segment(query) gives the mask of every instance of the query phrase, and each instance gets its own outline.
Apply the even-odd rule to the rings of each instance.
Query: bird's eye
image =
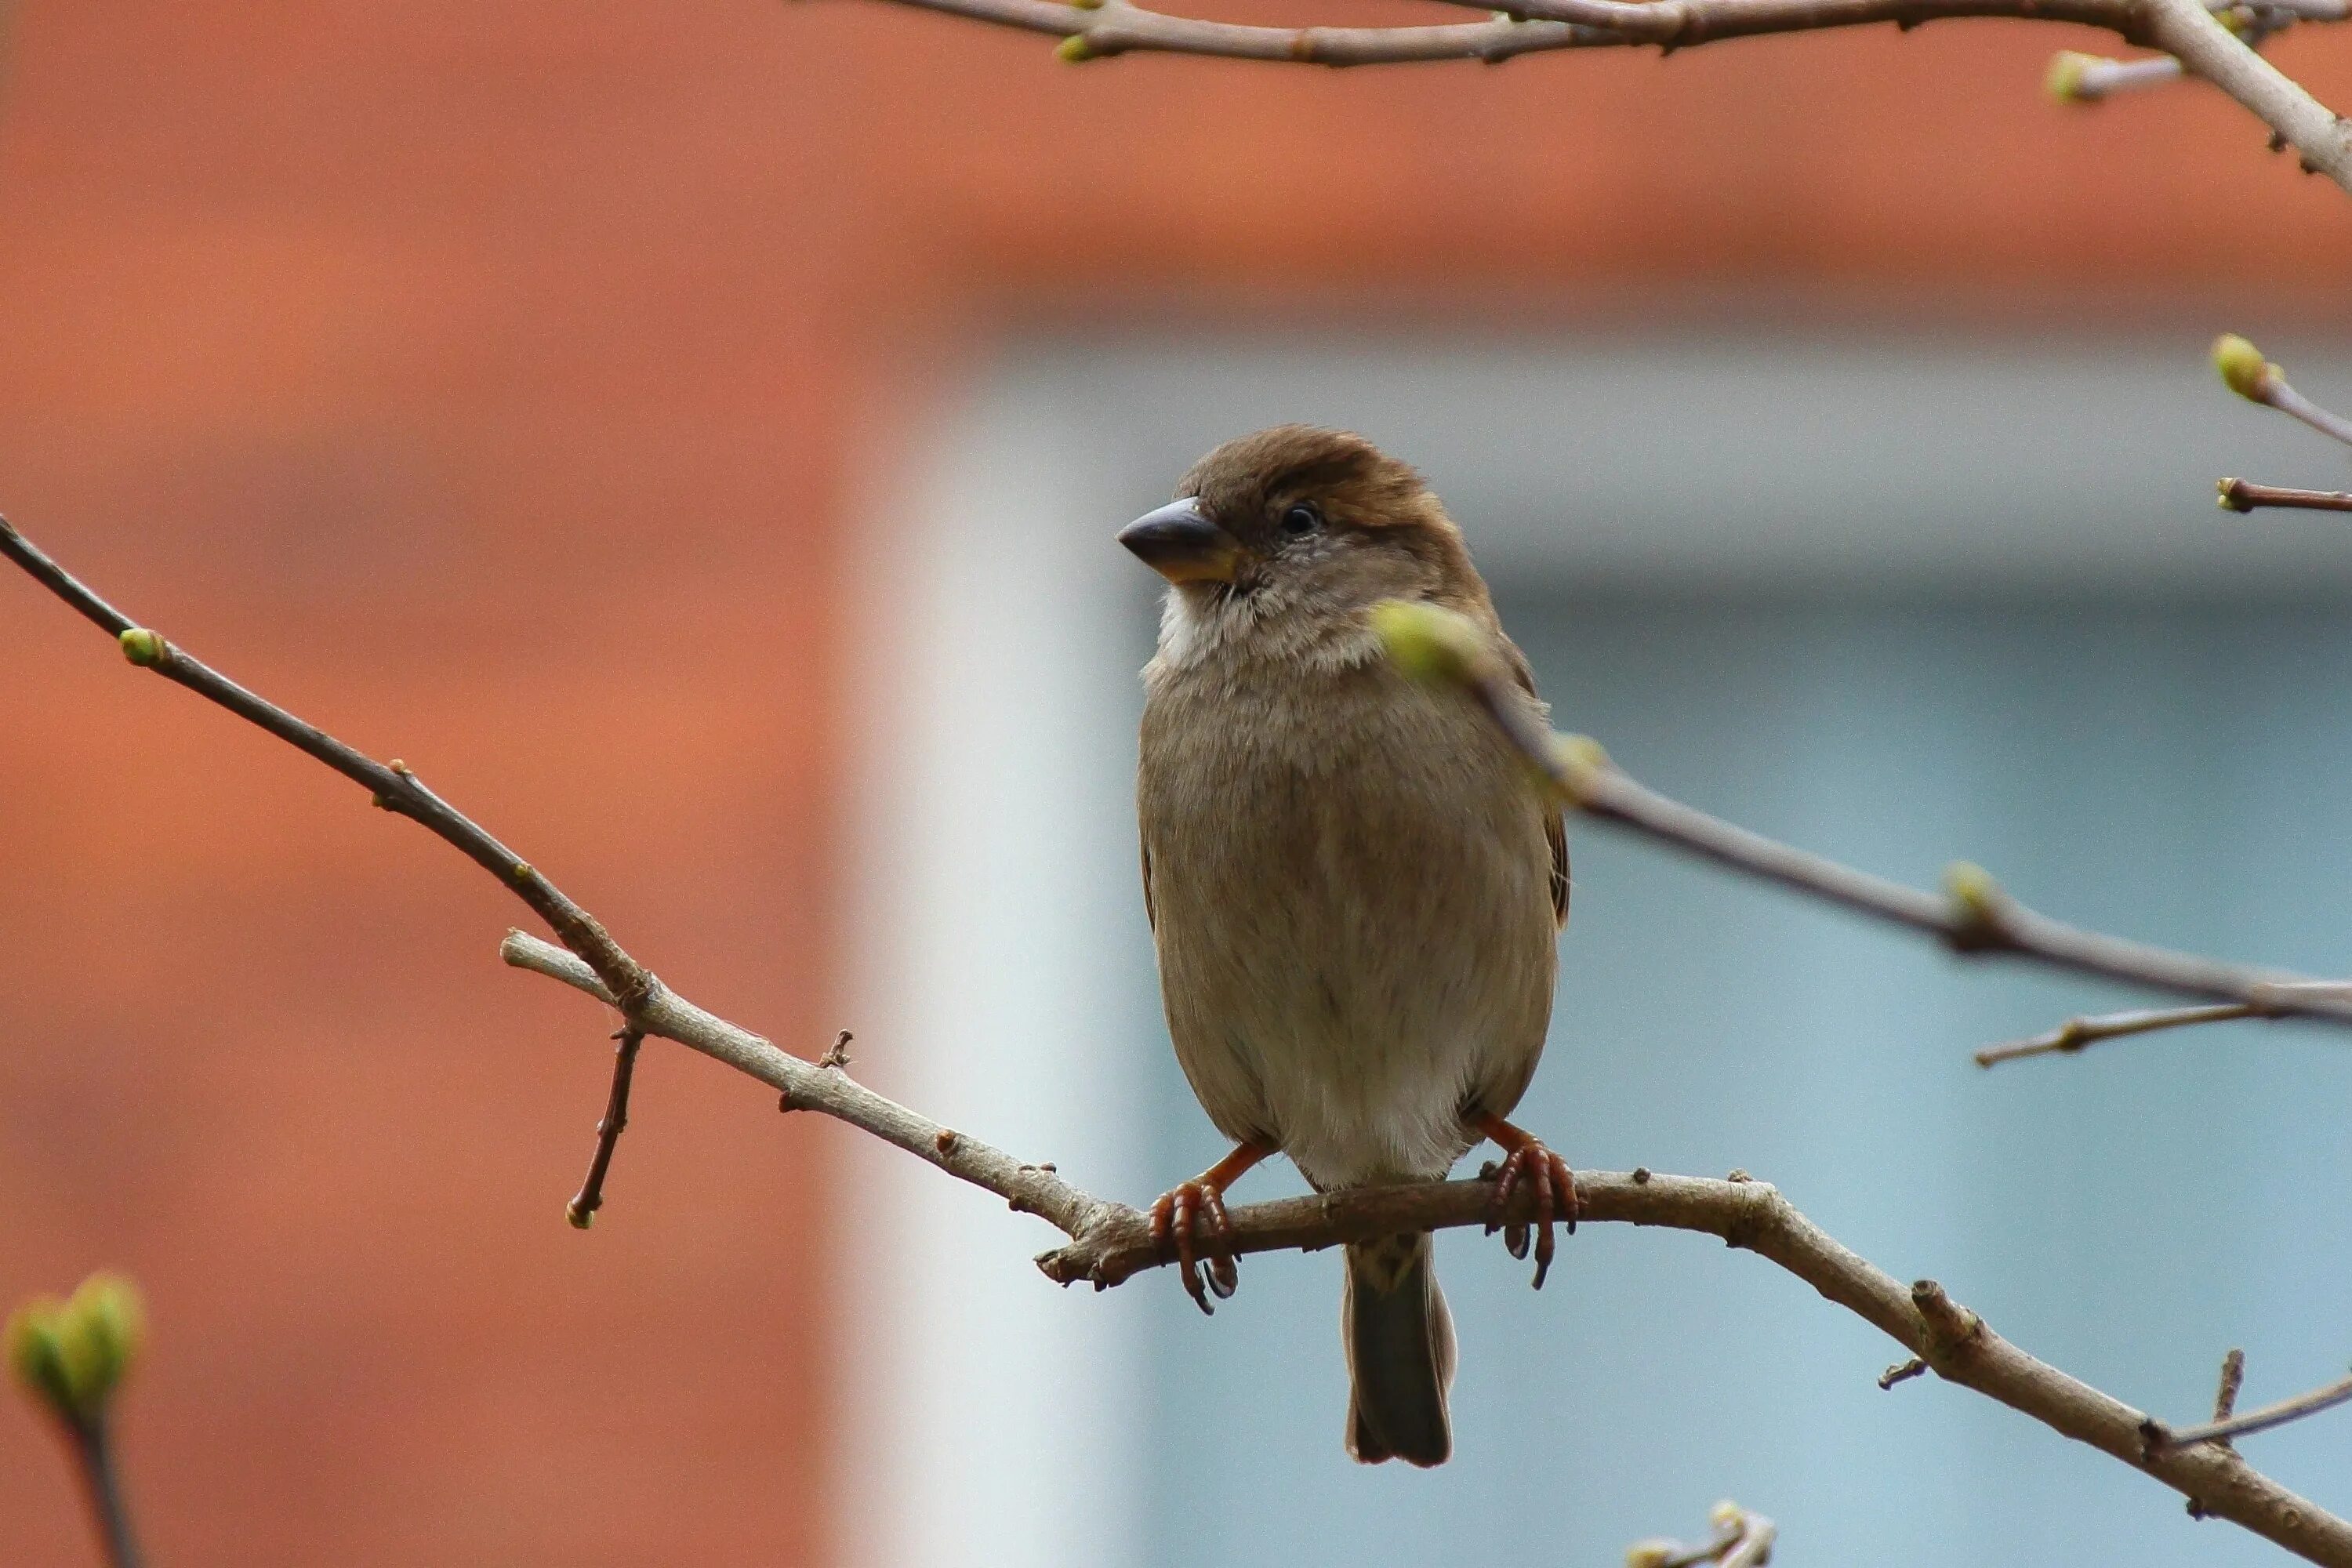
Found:
[[[1310,502],[1295,502],[1285,510],[1280,521],[1281,530],[1286,535],[1297,537],[1312,533],[1321,526],[1322,519],[1318,510]]]

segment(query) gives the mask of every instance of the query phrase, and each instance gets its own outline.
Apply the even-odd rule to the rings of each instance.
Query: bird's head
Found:
[[[1286,424],[1228,441],[1200,459],[1180,482],[1175,500],[1132,521],[1118,535],[1119,542],[1175,586],[1170,615],[1239,631],[1244,625],[1290,637],[1313,630],[1360,625],[1363,611],[1384,599],[1423,599],[1466,610],[1484,609],[1487,597],[1455,525],[1416,470],[1352,433]]]

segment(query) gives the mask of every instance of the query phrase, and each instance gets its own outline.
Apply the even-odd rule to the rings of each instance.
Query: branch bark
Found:
[[[2222,509],[2242,513],[2267,507],[2352,512],[2352,493],[2264,485],[2233,478],[2226,478],[2217,482],[2219,504]]]
[[[850,1078],[835,1049],[823,1063],[807,1061],[677,995],[620,948],[595,921],[485,831],[424,788],[404,766],[378,763],[220,675],[122,616],[0,520],[0,552],[118,640],[130,658],[243,717],[377,793],[378,804],[409,816],[488,868],[556,930],[565,947],[513,931],[500,946],[507,963],[553,977],[621,1011],[625,1030],[667,1038],[711,1056],[779,1091],[782,1109],[815,1110],[860,1129],[1055,1225],[1069,1239],[1036,1259],[1048,1279],[1105,1289],[1172,1259],[1158,1253],[1145,1213],[1079,1190],[1049,1166],[1027,1163],[880,1096]],[[1576,1178],[1581,1219],[1698,1231],[1770,1260],[1880,1330],[1946,1380],[1971,1388],[2147,1472],[2194,1502],[2327,1568],[2352,1568],[2352,1526],[2257,1472],[2222,1441],[2166,1442],[2160,1423],[2010,1345],[1930,1279],[1906,1288],[1820,1230],[1767,1183],[1659,1175],[1584,1172]],[[1492,1193],[1485,1181],[1456,1181],[1321,1194],[1250,1205],[1230,1212],[1236,1252],[1320,1247],[1370,1236],[1486,1224]],[[1758,839],[1776,864],[1799,854]],[[1533,1219],[1531,1198],[1520,1198],[1508,1218]]]
[[[2212,1422],[2199,1426],[2162,1432],[2160,1443],[2180,1448],[2200,1444],[2228,1445],[2233,1438],[2272,1429],[2352,1400],[2352,1376],[2252,1412],[2233,1415],[2223,1409]],[[2235,1388],[2226,1389],[2234,1397]]]
[[[2008,897],[1981,868],[1954,862],[1940,895],[1867,873],[1717,818],[1651,790],[1619,770],[1590,737],[1559,735],[1523,708],[1512,681],[1483,634],[1458,616],[1433,606],[1391,602],[1373,612],[1391,655],[1410,674],[1457,687],[1478,704],[1562,805],[1730,869],[1934,938],[1960,955],[2006,954],[2089,975],[2243,1005],[2260,1014],[2352,1023],[2345,985],[2168,950],[2079,928],[2032,911]]]
[[[2134,17],[2122,31],[2126,37],[2175,57],[2189,74],[2200,78],[2230,96],[2296,150],[2306,171],[2324,174],[2341,188],[2352,193],[2352,126],[2224,27],[2200,0],[2133,0]]]
[[[1078,62],[1130,53],[1159,52],[1333,68],[1472,59],[1495,64],[1519,55],[1576,48],[1654,46],[1666,52],[1739,37],[1890,24],[1907,29],[1935,19],[1996,18],[2069,23],[2107,30],[2132,44],[2161,50],[2239,102],[2300,154],[2303,164],[2352,193],[2352,135],[2345,122],[2216,20],[2215,10],[2260,18],[2265,33],[2294,21],[2340,22],[2347,18],[2346,0],[2289,0],[2283,4],[2238,5],[2237,0],[1510,0],[1491,21],[1436,26],[1278,27],[1220,22],[1153,11],[1123,0],[1065,5],[1057,0],[887,0],[895,4],[1057,37],[1062,58]],[[1444,0],[1475,9],[1495,10],[1489,0]]]
[[[2352,1568],[2352,1526],[2257,1472],[2223,1444],[2151,1442],[2151,1417],[2013,1347],[1929,1279],[1906,1287],[1826,1235],[1767,1183],[1634,1173],[1577,1172],[1580,1223],[1621,1223],[1705,1233],[1769,1260],[1886,1334],[1946,1380],[1973,1389],[2148,1473],[2211,1514],[2229,1519],[2315,1563]],[[1105,1289],[1173,1260],[1154,1246],[1149,1215],[1135,1207],[1090,1196],[1051,1172],[934,1122],[832,1070],[785,1054],[758,1037],[666,993],[635,1018],[646,1030],[726,1061],[782,1092],[784,1108],[820,1111],[877,1136],[1052,1223],[1070,1238],[1035,1259],[1048,1279]],[[1481,1180],[1326,1193],[1231,1209],[1236,1253],[1318,1249],[1375,1236],[1486,1224],[1493,1189]],[[611,1005],[614,999],[583,962],[551,944],[517,931],[500,947],[505,962],[556,979]],[[1519,1201],[1514,1218],[1531,1219],[1532,1203]]]

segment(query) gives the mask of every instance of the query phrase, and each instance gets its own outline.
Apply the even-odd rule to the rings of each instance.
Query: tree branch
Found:
[[[2263,998],[2250,1003],[2129,1011],[2077,1016],[2040,1036],[1981,1049],[1973,1055],[1978,1066],[1989,1068],[2011,1060],[2048,1054],[2071,1054],[2102,1041],[2206,1024],[2247,1019],[2274,1020],[2289,1015],[2278,1005],[2282,999],[2299,994],[2339,1000],[2352,999],[2352,984],[2339,981],[2275,984]]]
[[[596,1140],[590,1167],[580,1190],[566,1206],[566,1220],[577,1229],[591,1228],[595,1212],[602,1206],[604,1186],[620,1134],[625,1130],[635,1065],[644,1038],[643,1032],[626,1025],[614,1035],[617,1045],[606,1110],[596,1127]]]
[[[1130,53],[1160,52],[1334,68],[1473,59],[1496,64],[1517,55],[1574,48],[1654,46],[1665,52],[1739,37],[1890,24],[1907,29],[1936,19],[1997,18],[2062,22],[2103,28],[2131,43],[2161,50],[2240,102],[2301,154],[2304,165],[2352,192],[2352,143],[2341,121],[2214,18],[2216,10],[2243,19],[2251,36],[2265,35],[2295,21],[2342,22],[2347,17],[2347,0],[2285,0],[2280,4],[2217,0],[1508,0],[1493,21],[1436,26],[1278,27],[1220,22],[1148,10],[1125,0],[1064,5],[1055,0],[887,0],[896,4],[1058,37],[1061,58],[1079,62]],[[1444,0],[1491,11],[1490,0]]]
[[[2045,79],[2045,89],[2051,98],[2062,103],[2095,104],[2121,92],[2178,82],[2183,74],[2179,61],[2168,55],[2121,59],[2063,49],[2053,56]]]
[[[2234,1437],[2268,1430],[2352,1401],[2352,1377],[2348,1377],[2243,1415],[2221,1414],[2207,1425],[2176,1430],[2160,1429],[2159,1444],[2178,1448],[2201,1444],[2226,1445]],[[2234,1398],[2235,1389],[2231,1387],[2225,1372],[2224,1391]]]
[[[1710,1563],[1723,1568],[1759,1568],[1768,1561],[1778,1532],[1773,1520],[1744,1509],[1727,1499],[1711,1510],[1710,1521],[1717,1533],[1707,1544],[1693,1546],[1664,1539],[1638,1542],[1625,1554],[1626,1568],[1696,1568]]]
[[[820,1065],[797,1057],[661,987],[634,1009],[622,1008],[625,1021],[644,1033],[686,1045],[779,1090],[782,1110],[818,1110],[914,1154],[958,1178],[1004,1198],[1014,1211],[1037,1214],[1073,1237],[1094,1233],[1115,1210],[1149,1228],[1138,1212],[1092,1197],[1066,1183],[1050,1166],[1023,1163],[1003,1152],[938,1123],[858,1084],[838,1065]],[[550,976],[621,1009],[613,991],[577,955],[520,931],[510,931],[499,950],[506,963]]]
[[[236,684],[147,628],[139,626],[75,579],[0,516],[0,552],[90,622],[115,637],[127,658],[233,712],[372,792],[375,806],[415,820],[489,872],[542,918],[570,949],[585,960],[615,994],[635,1000],[657,989],[659,983],[614,942],[594,919],[514,852],[433,793],[398,758],[383,764]]]
[[[2280,364],[2268,361],[2258,347],[2238,333],[2224,333],[2216,339],[2210,353],[2215,369],[2227,387],[2247,400],[2281,411],[2335,440],[2352,446],[2352,420],[2327,409],[2299,392],[2287,380]],[[2230,504],[2225,488],[2222,504]]]
[[[2200,0],[2133,0],[2134,19],[2123,36],[2175,57],[2188,73],[2204,79],[2230,96],[2296,150],[2305,171],[2323,174],[2341,188],[2352,193],[2352,126],[2229,31]]]
[[[2007,1061],[2049,1054],[2072,1054],[2101,1041],[2203,1024],[2276,1016],[2242,1004],[2220,1004],[2176,1008],[2148,1009],[2074,1017],[2042,1035],[1983,1048],[1973,1054],[1976,1064],[1988,1068]]]
[[[2150,1474],[2214,1515],[2227,1518],[2317,1563],[2352,1568],[2352,1526],[2275,1483],[2221,1445],[2151,1442],[2161,1427],[2147,1415],[2013,1347],[1929,1279],[1906,1287],[1827,1236],[1768,1184],[1635,1172],[1577,1172],[1580,1223],[1622,1223],[1707,1234],[1771,1261],[1885,1333],[1944,1379],[1975,1390]],[[667,992],[635,1018],[644,1028],[737,1067],[782,1092],[784,1109],[816,1110],[874,1134],[1055,1225],[1070,1240],[1037,1257],[1037,1267],[1055,1282],[1108,1289],[1173,1260],[1156,1247],[1146,1213],[1083,1193],[1052,1172],[941,1126],[832,1070],[796,1058]],[[1376,1236],[1486,1225],[1494,1191],[1487,1181],[1460,1181],[1349,1190],[1258,1203],[1229,1211],[1236,1254],[1324,1247]],[[613,998],[583,962],[554,945],[518,931],[500,945],[506,963],[550,976],[611,1005]],[[1510,1218],[1532,1218],[1532,1200],[1518,1198]]]
[[[2264,507],[2343,511],[2352,511],[2352,493],[2270,486],[2227,477],[2217,483],[2218,504],[2224,510],[2243,513]]]
[[[1954,862],[1941,896],[1873,875],[1738,826],[1648,789],[1615,767],[1599,743],[1588,737],[1558,735],[1530,713],[1483,635],[1459,616],[1433,606],[1392,602],[1375,612],[1391,657],[1411,674],[1460,687],[1481,707],[1564,805],[1736,871],[1936,939],[1960,956],[2006,954],[2096,977],[2242,1005],[2269,1014],[2352,1023],[2352,1005],[2342,984],[2238,965],[2087,931],[2033,912],[2009,898],[1981,868]]]
[[[117,639],[131,658],[238,714],[377,793],[379,804],[410,816],[494,873],[563,936],[565,948],[512,931],[500,947],[507,963],[556,978],[622,1011],[625,1031],[667,1037],[709,1055],[779,1090],[782,1109],[815,1110],[856,1127],[1050,1222],[1069,1239],[1036,1260],[1050,1279],[1105,1288],[1171,1260],[1157,1252],[1146,1214],[1079,1190],[1049,1166],[1024,1162],[877,1094],[850,1078],[835,1049],[823,1065],[800,1058],[677,995],[625,953],[590,916],[400,766],[379,764],[214,671],[121,616],[0,520],[0,552]],[[2140,1413],[2012,1347],[1928,1279],[1906,1289],[1817,1228],[1766,1183],[1657,1175],[1640,1171],[1579,1175],[1580,1218],[1699,1231],[1768,1258],[1882,1331],[1945,1379],[1978,1391],[2147,1472],[2200,1505],[2328,1568],[2352,1568],[2352,1527],[2253,1470],[2225,1443],[2151,1440],[2163,1428]],[[1377,1235],[1486,1224],[1493,1188],[1480,1180],[1331,1193],[1244,1206],[1230,1214],[1236,1252],[1318,1247]],[[1702,836],[1727,863],[1778,867],[1774,878],[1802,886],[1827,864],[1717,823]],[[1925,896],[1832,867],[1843,901],[1866,908],[1892,887],[1922,929],[1945,929]],[[2010,921],[1982,893],[1961,900],[1965,952]],[[1635,785],[1616,802],[1637,820],[1651,808]],[[1597,801],[1589,758],[1571,782]],[[1531,1194],[1516,1199],[1507,1218],[1532,1219]]]

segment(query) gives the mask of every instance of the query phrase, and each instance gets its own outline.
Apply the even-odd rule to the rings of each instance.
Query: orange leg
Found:
[[[1473,1118],[1473,1126],[1504,1151],[1507,1157],[1495,1172],[1496,1189],[1491,1203],[1487,1235],[1503,1228],[1507,1248],[1515,1258],[1528,1256],[1528,1224],[1506,1220],[1512,1200],[1524,1181],[1531,1194],[1536,1231],[1534,1287],[1540,1289],[1556,1252],[1553,1227],[1556,1216],[1572,1236],[1580,1206],[1571,1173],[1563,1160],[1533,1135],[1496,1116],[1481,1112]]]
[[[1245,1142],[1196,1178],[1182,1183],[1156,1200],[1151,1210],[1151,1229],[1156,1249],[1164,1257],[1173,1254],[1185,1289],[1204,1313],[1213,1312],[1206,1292],[1213,1289],[1219,1299],[1231,1298],[1238,1283],[1233,1250],[1234,1232],[1223,1199],[1223,1191],[1272,1151]],[[1204,1229],[1209,1245],[1204,1254],[1195,1252],[1196,1233]],[[1205,1255],[1208,1284],[1204,1289],[1201,1263]]]

